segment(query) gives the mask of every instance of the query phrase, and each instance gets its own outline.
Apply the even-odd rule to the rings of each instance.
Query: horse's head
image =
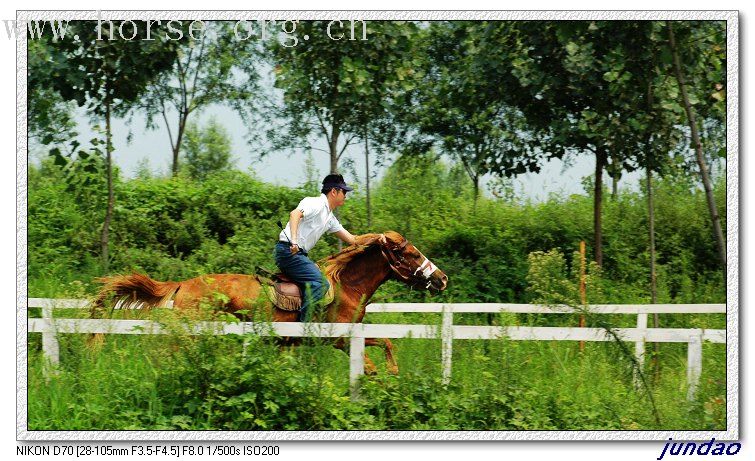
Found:
[[[447,287],[448,277],[427,258],[413,245],[401,235],[396,232],[389,231],[379,237],[376,243],[380,246],[382,252],[389,264],[395,278],[408,284],[413,287],[420,287],[433,290],[442,291]]]

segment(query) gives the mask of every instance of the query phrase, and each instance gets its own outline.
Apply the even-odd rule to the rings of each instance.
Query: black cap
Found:
[[[344,180],[342,175],[338,174],[329,174],[323,181],[323,190],[329,190],[335,188],[341,189],[347,192],[354,190],[346,184]]]

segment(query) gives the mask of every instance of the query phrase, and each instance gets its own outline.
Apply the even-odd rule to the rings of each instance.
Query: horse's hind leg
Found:
[[[365,375],[372,376],[376,375],[377,373],[377,368],[373,361],[369,358],[367,354],[365,352],[364,357],[364,371]]]
[[[389,339],[385,338],[368,338],[364,341],[366,346],[378,346],[383,348],[385,354],[386,362],[386,368],[388,373],[395,375],[397,375],[399,371],[397,362],[393,354],[393,347],[392,343]]]

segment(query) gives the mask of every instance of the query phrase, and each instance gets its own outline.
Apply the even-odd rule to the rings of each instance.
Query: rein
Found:
[[[409,243],[407,239],[404,239],[404,241],[398,245],[393,248],[387,248],[387,246],[381,245],[381,250],[383,255],[384,255],[392,269],[400,276],[405,280],[409,277],[405,276],[397,270],[403,266],[410,270],[396,255],[395,252],[399,250],[403,250]]]
[[[410,242],[405,238],[401,243],[389,249],[386,245],[381,245],[381,252],[388,262],[390,267],[394,273],[404,281],[410,281],[410,279],[415,279],[409,286],[427,285],[424,288],[430,287],[430,276],[437,268],[426,257],[422,265],[413,271],[411,267],[407,265],[402,256],[397,256],[395,252],[402,251]],[[421,278],[416,275],[421,272],[423,277]]]

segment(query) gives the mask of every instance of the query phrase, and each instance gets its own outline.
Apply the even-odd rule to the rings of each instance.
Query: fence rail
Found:
[[[615,339],[607,330],[599,328],[571,327],[473,326],[453,325],[453,313],[490,313],[497,312],[559,314],[580,313],[584,310],[569,307],[520,304],[485,304],[392,303],[388,304],[371,304],[366,307],[366,313],[403,312],[442,313],[442,325],[366,324],[324,323],[311,324],[291,323],[215,322],[197,322],[187,327],[186,333],[242,334],[251,333],[263,336],[275,335],[293,337],[350,337],[350,380],[353,398],[358,396],[357,380],[364,372],[364,358],[365,338],[392,338],[441,339],[441,357],[443,380],[447,383],[451,379],[452,340],[488,340],[504,337],[510,340],[585,341],[610,341]],[[687,375],[687,399],[693,399],[702,373],[702,342],[726,343],[726,330],[647,328],[647,315],[653,313],[696,314],[726,314],[726,306],[722,304],[657,304],[653,305],[590,305],[586,311],[597,314],[637,314],[637,328],[617,328],[610,330],[623,341],[635,342],[635,355],[639,365],[643,364],[645,342],[688,343]],[[56,334],[83,333],[134,334],[170,334],[159,322],[143,320],[66,319],[53,317],[53,310],[87,308],[88,300],[28,298],[28,307],[42,308],[42,318],[28,318],[29,333],[43,333],[43,351],[52,366],[59,364],[59,348]]]

